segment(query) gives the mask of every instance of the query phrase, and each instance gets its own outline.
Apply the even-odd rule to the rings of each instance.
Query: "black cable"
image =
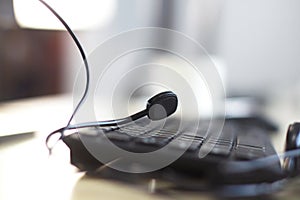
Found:
[[[176,110],[178,102],[177,97],[173,92],[169,91],[162,92],[156,95],[149,99],[145,110],[139,112],[128,117],[123,118],[115,120],[102,121],[88,122],[77,124],[71,125],[71,122],[78,110],[85,100],[87,96],[90,83],[90,76],[89,67],[85,53],[82,46],[74,33],[68,25],[56,11],[43,0],[38,0],[43,4],[49,9],[64,26],[68,32],[71,36],[78,48],[81,54],[84,64],[86,71],[86,84],[84,92],[80,100],[74,110],[66,126],[55,131],[49,134],[46,139],[46,145],[48,149],[50,154],[53,147],[49,147],[49,141],[52,136],[60,132],[60,138],[56,141],[58,141],[64,137],[64,131],[78,128],[93,127],[97,127],[114,126],[123,125],[129,123],[147,115],[150,119],[155,120],[159,120],[164,118],[174,113]],[[148,113],[151,107],[156,104],[161,106],[164,110],[166,115],[162,115],[162,113],[152,114]]]
[[[280,158],[292,158],[299,157],[300,153],[300,149],[292,149],[294,150],[289,150],[285,152],[268,156],[256,159],[249,161],[235,161],[227,162],[225,166],[222,166],[222,170],[226,173],[235,174],[249,172],[257,170],[262,168],[268,166],[275,164],[278,160]]]
[[[68,130],[76,129],[80,128],[95,127],[103,127],[114,126],[118,126],[122,125],[127,124],[136,120],[142,117],[147,115],[148,111],[146,110],[142,110],[144,111],[141,111],[128,117],[123,118],[119,119],[109,120],[105,121],[101,121],[87,122],[71,125],[69,125]]]
[[[46,145],[49,151],[50,154],[51,152],[52,147],[49,147],[48,143],[51,136],[52,136],[55,134],[60,133],[61,135],[59,139],[59,140],[63,138],[64,134],[64,131],[67,130],[71,123],[75,115],[85,100],[87,96],[90,82],[90,76],[89,67],[86,55],[82,46],[76,36],[72,30],[69,26],[57,12],[49,5],[44,1],[42,0],[38,0],[47,7],[55,16],[59,21],[63,24],[67,31],[70,35],[78,48],[82,57],[84,63],[86,74],[86,84],[84,92],[80,100],[76,106],[67,124],[64,128],[61,128],[49,134],[46,139]]]
[[[42,3],[51,11],[64,26],[72,38],[79,50],[83,60],[86,72],[86,86],[83,94],[80,100],[74,110],[65,128],[67,129],[71,122],[77,112],[79,108],[83,103],[86,98],[88,91],[89,87],[90,77],[89,67],[86,55],[82,46],[76,36],[72,30],[69,26],[55,10],[43,0],[38,0]]]
[[[46,140],[46,144],[50,154],[51,154],[51,151],[54,145],[50,147],[49,145],[49,141],[52,136],[58,133],[62,134],[58,140],[62,139],[63,137],[63,133],[65,130],[69,130],[81,128],[94,127],[101,127],[114,126],[118,126],[126,124],[147,115],[148,111],[146,110],[142,110],[144,111],[141,111],[128,117],[122,118],[121,119],[102,121],[86,122],[78,124],[70,125],[67,127],[63,127],[54,131],[47,136]]]

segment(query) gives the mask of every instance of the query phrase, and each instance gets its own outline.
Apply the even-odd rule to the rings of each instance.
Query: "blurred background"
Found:
[[[208,53],[218,61],[226,89],[227,96],[255,96],[264,97],[274,94],[297,95],[285,92],[291,89],[296,92],[300,87],[300,82],[298,77],[300,73],[300,0],[248,0],[244,1],[234,0],[188,0],[184,1],[176,0],[140,0],[62,1],[47,0],[74,29],[87,53],[92,52],[97,46],[110,37],[121,32],[142,27],[163,27],[179,31],[191,37],[204,46]],[[68,93],[72,92],[74,82],[82,61],[77,49],[69,36],[58,23],[51,24],[51,20],[57,21],[45,8],[35,7],[28,3],[24,4],[19,0],[0,0],[0,101],[52,94]],[[50,17],[50,22],[36,14],[47,13]],[[169,43],[177,43],[170,38]]]

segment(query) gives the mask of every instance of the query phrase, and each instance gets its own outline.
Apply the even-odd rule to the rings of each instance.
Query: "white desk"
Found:
[[[120,182],[104,179],[94,179],[86,177],[83,173],[77,172],[75,168],[69,164],[69,152],[67,147],[61,142],[55,148],[51,157],[49,157],[45,144],[45,138],[49,132],[65,124],[72,110],[72,99],[67,96],[59,96],[55,97],[44,97],[12,102],[3,104],[0,104],[1,123],[12,127],[19,126],[23,126],[27,129],[35,129],[37,132],[33,135],[25,139],[8,141],[0,143],[0,200],[30,199],[64,199],[62,200],[74,199],[78,200],[83,199],[166,199],[212,199],[211,195],[186,192],[176,192],[166,195],[152,194],[151,191]],[[294,120],[297,113],[291,104],[290,103],[274,102],[267,109],[275,121],[279,122],[284,134],[277,135],[275,140],[277,149],[283,148],[285,137],[285,130],[290,120]],[[279,193],[280,197],[284,198],[290,193],[298,198],[299,193],[300,183],[299,182],[288,188],[283,192]],[[14,119],[14,121],[8,120],[9,119]]]

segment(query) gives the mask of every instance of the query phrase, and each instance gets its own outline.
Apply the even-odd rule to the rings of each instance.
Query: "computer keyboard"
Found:
[[[182,152],[180,156],[172,162],[160,170],[172,169],[179,173],[208,179],[212,182],[225,184],[244,184],[276,181],[277,177],[281,173],[280,160],[273,162],[270,166],[261,168],[257,170],[234,174],[227,174],[223,169],[227,162],[236,161],[249,161],[277,154],[270,140],[270,133],[275,130],[273,125],[262,123],[260,119],[225,119],[225,122],[216,118],[214,122],[203,120],[199,122],[191,121],[183,123],[178,119],[169,117],[166,121],[153,123],[150,119],[145,118],[121,127],[97,128],[92,128],[81,130],[64,137],[63,141],[67,144],[71,151],[71,163],[83,171],[94,171],[98,168],[103,165],[95,154],[111,154],[109,148],[113,145],[127,152],[145,154],[165,148],[163,152],[156,157],[155,160],[165,160]],[[147,160],[141,165],[151,165],[151,160]],[[126,165],[136,165],[131,160],[123,164]],[[216,133],[218,127],[223,127],[220,133]]]

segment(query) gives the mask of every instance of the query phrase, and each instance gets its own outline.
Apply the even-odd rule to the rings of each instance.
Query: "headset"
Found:
[[[56,11],[43,0],[38,0],[43,4],[53,13],[64,26],[74,41],[78,48],[83,59],[86,73],[86,86],[83,94],[80,100],[76,106],[66,126],[58,129],[49,134],[45,141],[50,154],[52,149],[48,143],[50,138],[55,134],[60,134],[60,138],[58,140],[63,139],[65,131],[75,129],[90,127],[102,127],[123,125],[131,122],[146,116],[152,120],[161,120],[171,115],[176,111],[178,103],[177,95],[170,91],[166,91],[158,94],[149,99],[145,109],[128,117],[113,120],[89,122],[71,125],[71,122],[80,107],[84,102],[88,93],[90,76],[89,78],[89,67],[85,52],[76,36],[68,25]],[[296,122],[289,125],[286,136],[285,152],[280,154],[273,155],[249,161],[227,161],[222,167],[223,172],[232,176],[239,176],[240,174],[247,173],[269,166],[278,162],[278,158],[283,158],[283,164],[277,177],[273,177],[275,181],[271,183],[253,184],[242,188],[246,196],[255,186],[256,192],[259,191],[263,194],[269,193],[277,189],[280,184],[289,178],[297,176],[300,174],[300,123]],[[230,185],[223,188],[222,192],[228,196],[241,196],[241,191],[236,195],[236,188],[242,185],[236,185],[236,187]]]
[[[130,116],[124,118],[112,120],[101,121],[87,122],[78,124],[70,125],[73,119],[80,107],[84,102],[88,93],[89,87],[90,77],[89,66],[86,55],[84,51],[82,46],[74,33],[68,25],[60,15],[48,4],[42,0],[38,0],[43,4],[53,13],[64,26],[68,32],[71,36],[79,50],[81,55],[84,62],[85,69],[86,73],[86,83],[84,92],[81,98],[75,108],[66,126],[58,129],[49,134],[46,139],[46,145],[49,151],[50,155],[53,147],[54,146],[49,146],[49,141],[52,136],[58,133],[60,134],[59,140],[63,138],[65,131],[70,130],[91,127],[99,127],[118,126],[126,124],[139,119],[145,116],[154,121],[163,119],[171,115],[175,112],[177,108],[178,102],[177,96],[173,92],[169,91],[162,92],[154,96],[148,100],[147,104],[145,109]]]

